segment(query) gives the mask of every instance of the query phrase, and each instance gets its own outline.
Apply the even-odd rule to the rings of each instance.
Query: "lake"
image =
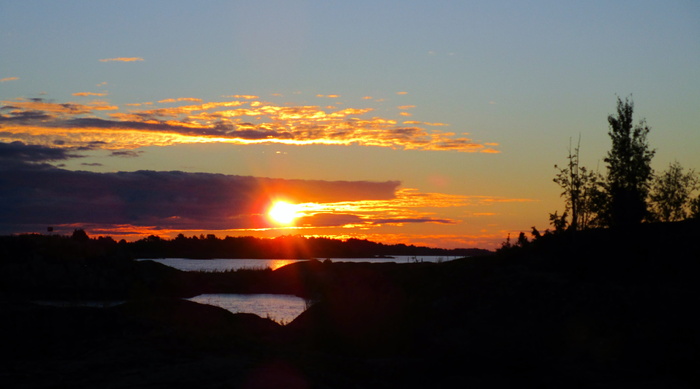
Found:
[[[221,307],[233,313],[252,313],[264,318],[268,317],[280,323],[286,324],[292,321],[307,308],[307,302],[302,298],[291,295],[257,294],[203,294],[187,299],[194,302]],[[264,269],[269,268],[274,270],[286,265],[305,260],[289,259],[197,259],[175,258],[150,259],[183,271],[225,271],[243,269]],[[396,256],[392,258],[329,258],[334,262],[363,262],[378,263],[393,262],[400,263],[423,262],[442,262],[455,259],[460,257],[444,256]]]
[[[225,271],[243,269],[264,269],[268,268],[275,270],[283,266],[293,263],[306,260],[294,259],[196,259],[174,258],[149,259],[184,271]],[[440,262],[452,260],[461,257],[447,256],[396,256],[392,258],[328,258],[334,262],[363,262],[378,263],[393,262],[400,263],[423,262]]]
[[[293,320],[307,308],[307,304],[305,300],[299,297],[291,295],[265,294],[203,294],[187,299],[194,302],[216,306],[223,308],[234,313],[252,313],[264,318],[269,318],[281,324],[287,324]]]

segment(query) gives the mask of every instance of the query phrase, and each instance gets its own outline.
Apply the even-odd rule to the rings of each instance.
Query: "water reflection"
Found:
[[[268,260],[267,267],[268,267],[272,270],[275,270],[279,268],[293,263],[298,262],[298,260],[280,259],[271,259],[273,260]]]
[[[148,259],[185,271],[226,271],[242,269],[246,269],[263,270],[267,268],[274,270],[280,267],[303,260],[293,259],[197,259],[175,258],[161,258],[157,259]]]
[[[281,324],[286,324],[292,321],[306,309],[306,304],[305,300],[299,297],[291,295],[267,294],[203,294],[187,299],[194,302],[216,306],[226,309],[231,312],[236,313],[252,313],[264,318],[269,318]]]
[[[305,260],[295,259],[196,259],[174,258],[149,259],[184,271],[226,271],[242,269],[248,269],[263,270],[267,268],[274,270],[286,265]],[[458,257],[450,256],[393,256],[395,257],[377,258],[328,258],[334,262],[367,262],[374,263],[387,262],[404,263],[427,262],[441,262],[453,260]],[[324,257],[319,260],[325,260]]]

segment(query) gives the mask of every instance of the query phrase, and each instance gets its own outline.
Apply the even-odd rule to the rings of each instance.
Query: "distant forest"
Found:
[[[341,240],[321,237],[283,236],[275,238],[259,238],[247,236],[218,238],[214,235],[185,237],[182,233],[172,240],[153,235],[134,242],[116,241],[110,237],[90,238],[84,230],[78,229],[70,236],[30,234],[0,237],[4,254],[14,253],[24,257],[31,252],[40,253],[40,257],[53,256],[80,258],[111,256],[135,258],[185,258],[200,259],[223,258],[279,259],[340,258],[362,258],[400,256],[473,256],[493,254],[488,250],[475,248],[443,249],[401,244],[384,244],[362,239],[353,239]]]

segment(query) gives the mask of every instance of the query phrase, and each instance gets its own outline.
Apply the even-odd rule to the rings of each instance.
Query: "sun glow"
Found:
[[[284,201],[275,201],[272,205],[268,211],[268,216],[271,220],[277,224],[286,225],[292,224],[297,218],[301,216],[298,206]]]

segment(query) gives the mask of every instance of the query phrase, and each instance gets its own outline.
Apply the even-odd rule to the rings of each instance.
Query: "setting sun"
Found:
[[[268,216],[274,223],[286,225],[293,223],[294,220],[300,216],[298,212],[298,206],[289,203],[285,201],[275,201],[272,205],[268,211]]]

